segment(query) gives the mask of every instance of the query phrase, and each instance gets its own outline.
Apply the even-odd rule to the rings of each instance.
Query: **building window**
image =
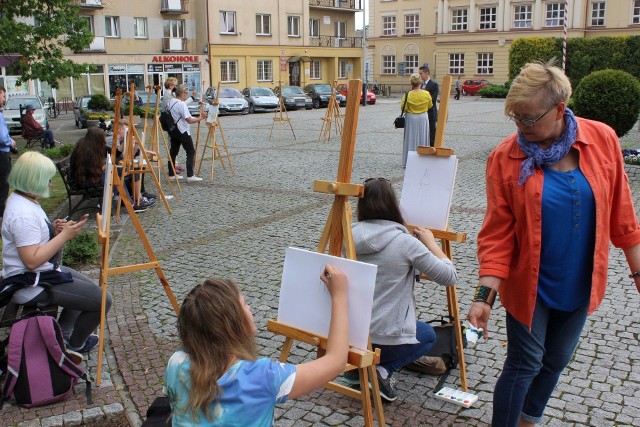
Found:
[[[291,37],[300,37],[300,17],[298,16],[288,16],[288,36]]]
[[[514,16],[514,23],[513,28],[532,28],[532,5],[528,5],[522,5],[513,7],[515,11]]]
[[[116,38],[120,37],[119,26],[119,17],[111,16],[105,16],[105,33],[106,37]]]
[[[267,35],[271,35],[271,15],[267,14],[256,14],[256,35],[260,35],[264,36]]]
[[[340,39],[346,39],[347,27],[347,23],[343,21],[336,21],[334,27],[334,36]]]
[[[605,26],[605,9],[606,1],[598,1],[596,2],[592,2],[591,23],[592,26]]]
[[[449,74],[456,75],[460,75],[464,74],[464,53],[450,53],[449,56]]]
[[[186,38],[185,27],[185,20],[164,20],[163,25],[164,37],[169,38]]]
[[[309,33],[310,37],[314,37],[316,38],[320,36],[319,26],[320,24],[320,20],[318,19],[310,19],[309,25],[310,23]]]
[[[273,75],[272,60],[257,60],[257,81],[273,81]]]
[[[221,82],[238,82],[238,71],[237,60],[221,60],[220,64],[221,68]]]
[[[147,18],[141,17],[134,17],[134,37],[137,38],[148,38],[147,22]]]
[[[87,27],[91,33],[95,35],[94,27],[93,22],[93,17],[91,16],[80,16],[81,19],[85,20]]]
[[[225,34],[236,34],[236,15],[235,11],[220,11],[220,33]]]
[[[477,53],[477,67],[476,74],[493,74],[493,53]]]
[[[497,17],[497,7],[486,7],[484,8],[480,8],[479,29],[483,30],[490,29],[496,29]]]
[[[462,31],[467,30],[467,13],[468,13],[467,9],[453,9],[451,16],[451,31]]]
[[[640,0],[635,0],[633,5],[632,18],[632,23],[635,24],[640,24]]]
[[[310,79],[321,79],[321,62],[317,60],[313,60],[310,64]]]
[[[395,75],[396,73],[396,59],[395,55],[382,55],[382,70],[381,74],[386,75]]]
[[[405,34],[418,34],[420,33],[419,28],[419,15],[417,14],[409,14],[405,15]]]
[[[550,27],[564,26],[565,11],[564,6],[566,5],[563,3],[546,3],[546,15],[545,26]]]
[[[382,35],[385,36],[395,36],[396,34],[396,16],[383,16],[382,19]]]
[[[419,64],[418,60],[418,56],[417,54],[414,54],[410,55],[405,55],[404,57],[405,69],[405,74],[408,75],[418,72],[418,68]]]
[[[339,60],[338,66],[338,78],[341,79],[346,79],[347,77],[347,62],[344,60]]]

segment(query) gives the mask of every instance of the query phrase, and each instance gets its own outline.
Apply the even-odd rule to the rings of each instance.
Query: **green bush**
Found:
[[[97,256],[100,251],[100,247],[97,240],[97,233],[95,232],[82,231],[78,236],[66,243],[64,250],[63,261],[64,265],[70,266],[87,263],[93,263],[97,261]]]
[[[481,88],[478,93],[481,97],[486,98],[506,98],[508,93],[508,89],[503,85],[494,85]]]
[[[624,71],[607,69],[592,73],[582,79],[574,94],[574,111],[576,115],[586,118],[601,121],[611,126],[619,137],[623,136],[633,127],[637,120],[640,112],[640,82],[632,75]]]
[[[60,159],[66,157],[70,155],[74,148],[74,144],[65,144],[67,145],[60,146],[54,147],[56,148],[45,149],[44,154],[48,157],[52,159]]]
[[[94,110],[111,110],[111,103],[109,99],[105,95],[101,94],[95,94],[91,96],[91,97],[87,105],[89,109]]]

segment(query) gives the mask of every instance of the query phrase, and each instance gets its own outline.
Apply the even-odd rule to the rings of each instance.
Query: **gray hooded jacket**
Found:
[[[416,344],[416,317],[414,287],[414,268],[424,273],[433,281],[441,285],[448,286],[457,283],[457,273],[450,259],[440,259],[430,252],[422,242],[410,234],[404,226],[395,222],[384,220],[368,220],[355,223],[352,227],[353,237],[358,261],[374,264],[378,266],[374,295],[370,335],[372,343],[384,345]]]

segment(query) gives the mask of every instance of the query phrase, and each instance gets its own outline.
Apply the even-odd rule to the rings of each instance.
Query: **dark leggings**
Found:
[[[95,282],[86,276],[72,269],[62,266],[61,271],[72,273],[73,281],[71,282],[51,286],[50,292],[42,292],[24,305],[32,305],[43,306],[55,304],[63,308],[58,320],[65,338],[71,348],[81,348],[89,336],[100,324],[100,317],[102,290]],[[111,295],[107,292],[106,305],[106,313],[110,309],[112,300]]]
[[[172,162],[175,166],[175,161],[181,146],[183,147],[186,153],[186,161],[187,177],[190,177],[194,175],[195,150],[191,136],[187,132],[181,133],[177,130],[169,133],[170,137],[170,152],[171,162],[168,162],[169,175],[172,176],[176,173],[171,166]]]

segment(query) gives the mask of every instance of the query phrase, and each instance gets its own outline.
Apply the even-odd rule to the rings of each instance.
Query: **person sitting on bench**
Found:
[[[27,105],[25,109],[25,113],[22,119],[22,124],[24,128],[24,134],[26,138],[33,138],[42,137],[44,140],[44,145],[49,148],[54,148],[56,142],[52,131],[44,128],[35,120],[34,115],[36,108],[32,105]]]

